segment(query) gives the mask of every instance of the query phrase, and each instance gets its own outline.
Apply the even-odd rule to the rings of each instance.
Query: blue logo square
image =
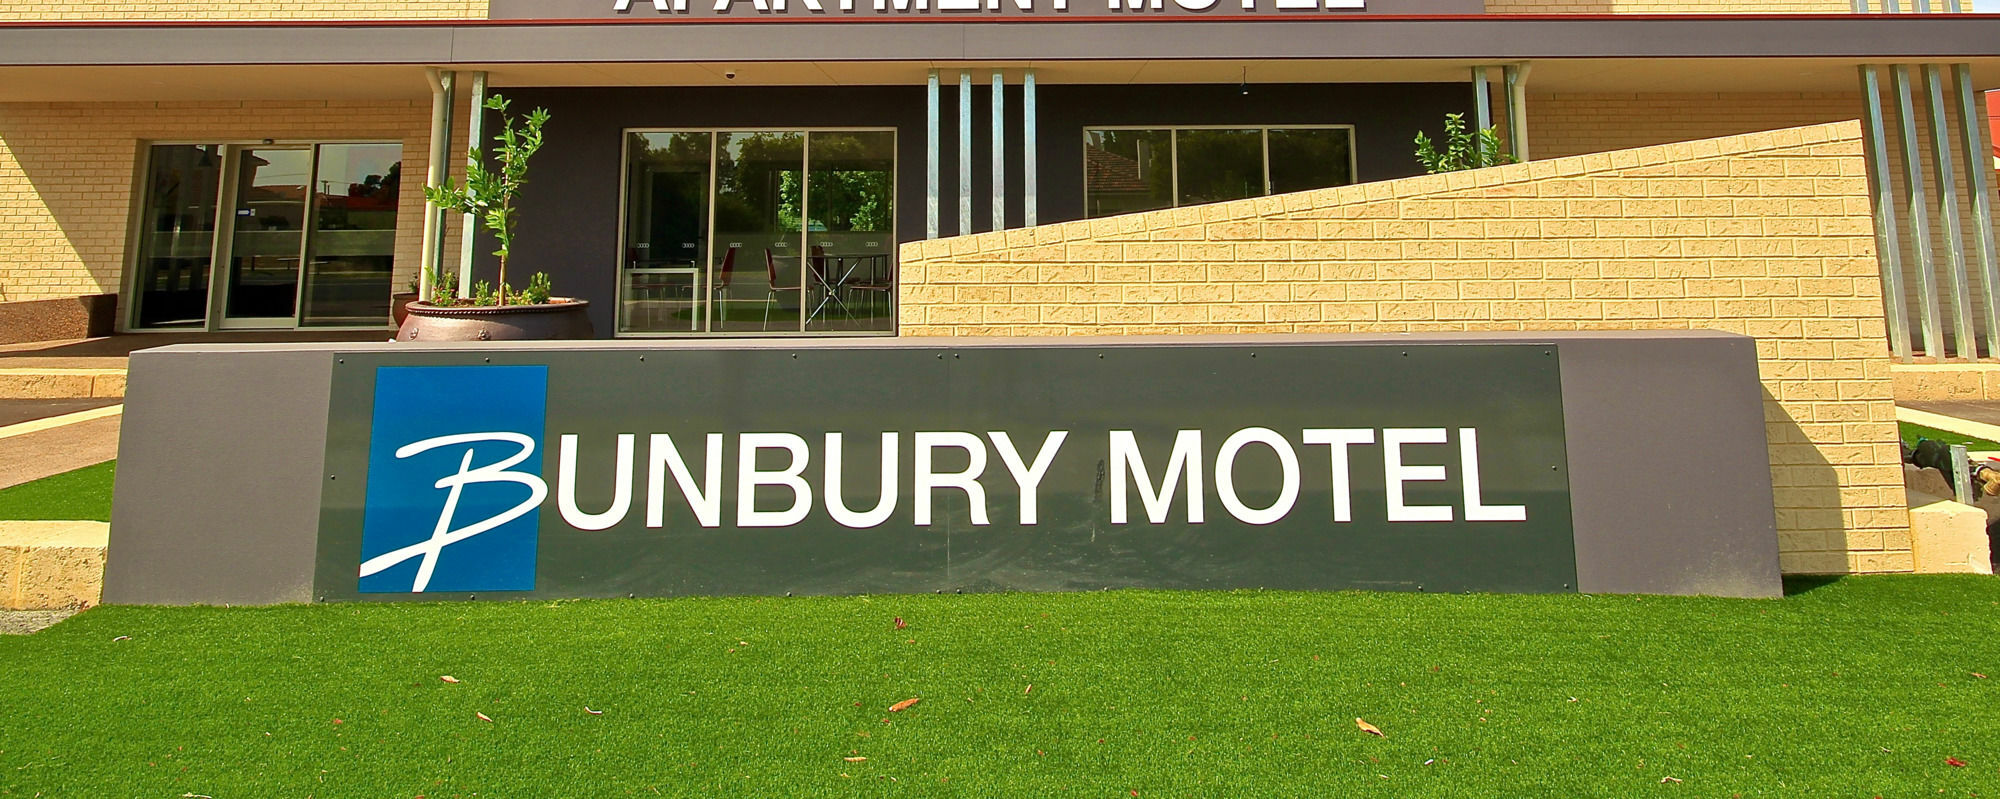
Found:
[[[548,492],[542,471],[548,380],[546,366],[451,366],[443,367],[377,367],[364,510],[359,591],[365,593],[528,591],[535,588],[539,509]]]

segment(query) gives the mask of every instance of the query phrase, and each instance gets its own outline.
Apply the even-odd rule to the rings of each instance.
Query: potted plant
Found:
[[[515,235],[516,211],[514,200],[526,182],[529,161],[543,144],[543,127],[549,118],[548,111],[539,107],[520,120],[508,116],[509,100],[496,93],[484,106],[500,113],[501,130],[494,138],[493,167],[486,166],[475,150],[470,154],[462,186],[425,187],[426,198],[441,208],[476,217],[496,237],[499,268],[496,283],[477,282],[471,297],[457,297],[457,277],[444,269],[432,276],[430,299],[411,303],[397,334],[397,340],[450,341],[590,338],[595,335],[587,316],[587,301],[551,296],[547,273],[535,273],[524,291],[507,285],[507,270]]]
[[[392,307],[391,312],[393,324],[400,329],[408,315],[408,306],[419,299],[421,276],[412,276],[407,286],[407,291],[392,294]]]
[[[1439,152],[1427,134],[1421,131],[1415,136],[1416,158],[1430,174],[1510,164],[1515,161],[1501,146],[1497,130],[1490,127],[1474,132],[1468,131],[1461,114],[1447,114],[1445,123],[1446,137],[1446,151]]]

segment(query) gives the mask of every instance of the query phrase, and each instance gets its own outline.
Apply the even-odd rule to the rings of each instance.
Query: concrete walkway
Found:
[[[72,422],[64,422],[64,417],[36,420],[0,428],[0,489],[116,459],[122,414],[99,415],[106,411],[122,411],[122,404],[109,407],[83,411],[75,415],[80,417],[99,416]]]

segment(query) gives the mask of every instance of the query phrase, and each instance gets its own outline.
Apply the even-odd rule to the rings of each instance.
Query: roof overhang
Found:
[[[427,97],[421,66],[488,71],[495,86],[863,85],[920,84],[928,68],[1035,68],[1042,83],[1196,83],[1251,82],[1433,82],[1466,80],[1468,67],[1532,60],[1534,92],[1857,91],[1856,65],[1867,63],[1971,63],[1978,89],[2000,87],[2000,14],[1908,15],[1495,15],[1265,19],[1205,18],[932,21],[734,20],[166,23],[0,23],[0,101]]]

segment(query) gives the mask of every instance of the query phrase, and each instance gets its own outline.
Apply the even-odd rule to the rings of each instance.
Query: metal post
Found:
[[[427,67],[426,74],[432,88],[432,108],[426,186],[441,186],[447,178],[446,166],[449,153],[452,96],[456,73]],[[422,238],[419,272],[419,298],[427,300],[431,298],[431,287],[441,258],[443,225],[446,211],[427,201]]]
[[[1525,83],[1532,64],[1524,62],[1503,67],[1503,77],[1507,94],[1507,108],[1510,151],[1516,162],[1526,162],[1530,158],[1527,137],[1527,124]]]
[[[1955,501],[1964,504],[1970,504],[1975,500],[1971,484],[1971,472],[1968,448],[1966,444],[1951,444],[1949,448],[1952,470],[1951,474]]]
[[[940,165],[941,161],[940,138],[940,83],[938,70],[933,69],[928,71],[927,88],[927,106],[926,239],[937,239],[940,234]]]
[[[1030,69],[1025,72],[1023,86],[1023,110],[1024,222],[1028,227],[1037,225],[1038,186],[1037,171],[1037,113],[1036,80],[1034,71]]]
[[[1968,177],[1968,188],[1971,195],[1972,220],[1980,265],[1980,278],[1989,357],[2000,357],[2000,248],[1996,248],[1992,202],[1991,159],[1984,116],[1979,114],[1969,64],[1960,63],[1952,67],[1958,98],[1961,140]]]
[[[1475,131],[1483,131],[1492,127],[1490,90],[1487,67],[1472,67],[1471,73],[1474,102]]]
[[[1864,123],[1863,130],[1867,161],[1867,175],[1874,208],[1873,219],[1875,226],[1890,347],[1895,359],[1907,362],[1912,357],[1908,312],[1908,298],[1904,287],[1897,216],[1894,204],[1891,163],[1888,155],[1880,94],[1878,66],[1862,64],[1860,71],[1864,104]]]
[[[1938,211],[1950,273],[1947,280],[1957,356],[1976,360],[1977,354],[1958,205],[1957,190],[1949,142],[1950,136],[1945,109],[1941,70],[1938,64],[1922,65],[1931,126],[1932,154],[1938,177]]]
[[[484,109],[488,86],[488,72],[473,72],[469,102],[467,162],[481,158],[483,137]],[[465,214],[462,221],[461,249],[458,273],[458,291],[460,297],[470,297],[479,221],[474,214]]]
[[[959,200],[959,220],[956,235],[968,235],[972,232],[972,125],[971,121],[972,91],[972,77],[970,72],[962,71],[960,75],[959,122],[958,128],[959,174],[958,188]]]
[[[1005,173],[1004,118],[1004,77],[1001,71],[996,70],[992,75],[991,102],[991,160],[992,182],[991,190],[993,231],[1006,230]]]
[[[1908,189],[1911,223],[1911,236],[1919,296],[1919,319],[1925,355],[1939,359],[1944,357],[1943,333],[1940,323],[1941,311],[1932,256],[1923,164],[1919,154],[1909,69],[1907,65],[1893,65],[1891,69],[1892,83],[1896,98],[1904,173]]]

